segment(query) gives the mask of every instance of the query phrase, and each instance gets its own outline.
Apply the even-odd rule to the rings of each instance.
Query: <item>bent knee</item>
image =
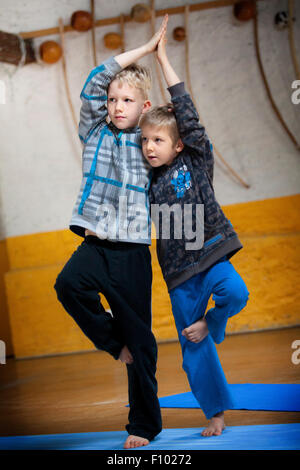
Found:
[[[249,292],[244,282],[241,277],[238,282],[234,281],[228,281],[223,287],[223,291],[219,298],[219,303],[224,305],[227,304],[233,304],[242,308],[246,305],[249,297]]]
[[[62,271],[57,277],[54,285],[54,289],[56,290],[58,297],[60,297],[64,294],[72,289],[74,284],[73,283],[69,276],[65,275]]]
[[[237,284],[231,292],[231,301],[233,302],[241,308],[244,308],[248,301],[249,296],[249,292],[244,281],[241,280],[241,282]]]

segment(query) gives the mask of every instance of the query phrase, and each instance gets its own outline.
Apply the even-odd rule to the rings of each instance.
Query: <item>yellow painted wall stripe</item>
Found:
[[[5,341],[6,347],[6,356],[13,354],[13,348],[11,338],[11,330],[8,311],[7,297],[6,295],[4,277],[5,273],[9,270],[9,264],[7,254],[6,240],[1,240],[0,243],[0,313],[0,340]]]
[[[265,235],[275,233],[280,234],[298,232],[300,231],[300,219],[299,215],[300,205],[300,195],[269,199],[260,201],[254,201],[225,206],[223,209],[226,215],[230,220],[238,234],[242,237],[246,235]],[[27,267],[35,267],[49,265],[62,262],[68,259],[82,239],[68,230],[62,230],[55,232],[50,232],[38,233],[13,237],[9,237],[6,241],[10,269],[21,269]]]
[[[299,215],[300,195],[236,204],[222,208],[238,233],[244,248],[233,257],[231,261],[247,284],[250,294],[247,306],[240,314],[229,320],[227,332],[250,331],[296,325],[300,323],[299,272],[300,250],[300,220]],[[82,240],[67,229],[55,232],[41,233],[8,238],[2,246],[2,259],[6,257],[9,270],[5,275],[5,281],[13,347],[16,357],[26,357],[95,349],[58,302],[53,286],[57,275]],[[155,239],[151,247],[153,267],[153,329],[158,342],[177,338],[169,297],[157,260],[155,250]],[[0,285],[3,298],[5,289]],[[212,299],[207,307],[213,306]],[[104,298],[105,307],[109,306]],[[3,254],[4,246],[7,254]],[[0,326],[4,323],[2,318]]]

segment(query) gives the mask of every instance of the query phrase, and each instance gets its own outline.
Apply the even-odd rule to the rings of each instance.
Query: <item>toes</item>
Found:
[[[207,428],[203,430],[201,434],[202,435],[206,437],[210,437],[214,435],[217,436],[221,435],[222,434],[222,430],[218,429],[209,429]]]
[[[184,335],[186,338],[190,340],[190,339],[194,337],[193,332],[188,331],[184,330],[185,334]]]
[[[199,337],[191,333],[184,336],[190,341],[196,343],[200,342],[200,338]]]
[[[135,441],[136,443],[136,447],[146,446],[149,442],[150,441],[144,440],[139,440]]]
[[[132,446],[133,440],[129,437],[128,437],[124,445],[124,448],[127,449],[132,448]]]
[[[194,337],[190,340],[195,343],[199,343],[201,339],[202,338],[196,337]]]
[[[124,445],[125,450],[126,449],[130,448],[134,448],[142,446],[146,446],[149,442],[147,439],[137,438],[130,436],[126,441]]]

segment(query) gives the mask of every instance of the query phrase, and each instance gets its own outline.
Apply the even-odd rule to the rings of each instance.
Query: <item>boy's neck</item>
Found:
[[[139,130],[139,126],[137,125],[129,128],[121,129],[117,128],[111,121],[108,125],[110,129],[111,129],[113,133],[117,135],[121,133],[131,133],[136,132]]]

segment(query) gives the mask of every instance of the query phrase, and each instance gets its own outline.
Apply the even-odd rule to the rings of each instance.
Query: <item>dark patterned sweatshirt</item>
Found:
[[[184,145],[183,149],[170,165],[164,165],[154,169],[150,189],[151,216],[156,228],[157,257],[169,291],[173,289],[196,274],[209,268],[221,258],[227,255],[228,259],[241,249],[242,245],[231,223],[227,218],[216,199],[213,186],[213,175],[214,163],[213,148],[203,126],[200,124],[198,114],[189,95],[185,90],[183,81],[175,86],[169,88],[173,105],[180,137]]]

